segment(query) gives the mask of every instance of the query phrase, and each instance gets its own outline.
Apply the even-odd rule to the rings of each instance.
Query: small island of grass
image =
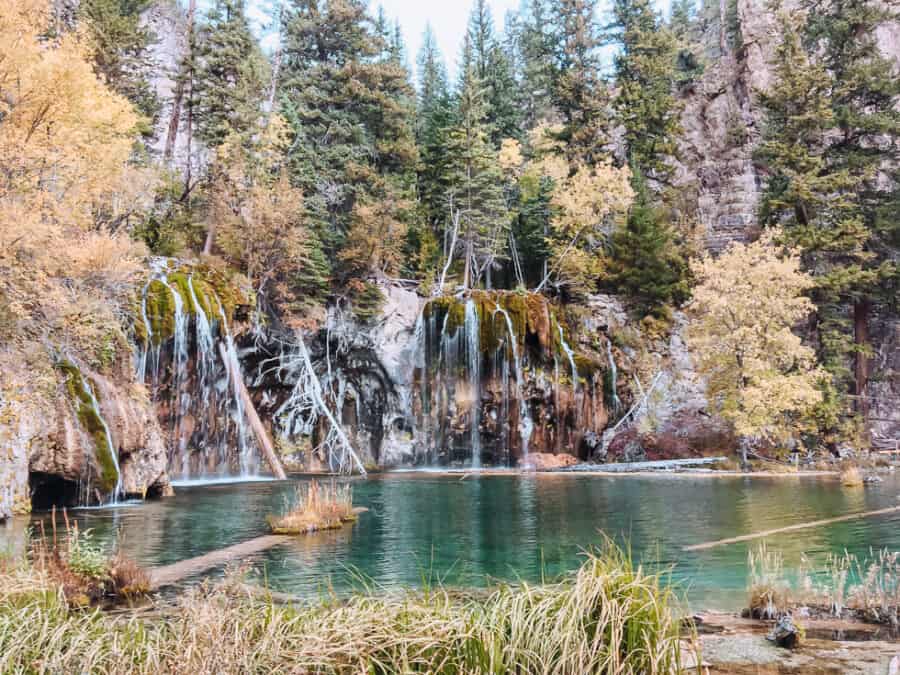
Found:
[[[292,498],[286,499],[284,512],[280,515],[268,515],[267,521],[273,534],[284,535],[296,535],[307,534],[323,530],[339,529],[346,523],[355,521],[364,508],[354,508],[352,501],[352,487],[348,485],[329,484],[322,486],[315,480],[307,484],[298,485]]]

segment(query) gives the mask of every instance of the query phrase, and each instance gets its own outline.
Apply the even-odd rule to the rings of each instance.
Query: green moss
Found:
[[[589,379],[593,379],[596,374],[605,371],[605,364],[599,360],[584,354],[576,352],[574,358],[575,363],[579,376]]]
[[[83,375],[79,369],[71,361],[61,361],[57,365],[66,378],[66,387],[70,398],[75,408],[77,418],[85,430],[93,440],[95,451],[95,456],[100,469],[99,483],[103,491],[109,493],[113,491],[118,481],[118,474],[113,454],[115,450],[110,446],[103,421],[94,405]]]
[[[146,296],[146,312],[152,333],[151,340],[155,346],[166,340],[173,336],[175,329],[175,301],[172,291],[162,282],[158,280],[153,280],[147,285]]]
[[[189,274],[183,271],[173,272],[167,275],[167,280],[173,292],[177,292],[182,300],[184,311],[188,314],[196,314],[196,310],[191,293],[189,283]]]

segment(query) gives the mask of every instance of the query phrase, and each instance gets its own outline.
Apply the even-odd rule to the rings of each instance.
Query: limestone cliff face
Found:
[[[773,76],[771,61],[779,39],[778,23],[766,0],[736,0],[739,39],[737,45],[709,64],[700,80],[683,93],[682,137],[675,183],[693,204],[706,248],[720,251],[731,242],[752,239],[758,234],[758,210],[765,177],[762,168],[753,162],[753,153],[760,139],[763,116],[755,95],[770,86]],[[897,320],[876,315],[870,327],[871,340],[876,353],[869,393],[872,398],[871,431],[874,439],[900,439],[900,361]],[[877,32],[878,43],[884,54],[895,61],[900,77],[900,23],[882,25]],[[797,3],[787,3],[786,10]]]

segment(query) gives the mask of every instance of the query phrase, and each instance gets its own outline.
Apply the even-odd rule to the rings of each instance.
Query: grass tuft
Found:
[[[350,485],[339,486],[334,483],[322,486],[315,480],[307,484],[300,484],[296,488],[293,500],[286,503],[285,512],[280,516],[269,515],[267,521],[273,533],[294,535],[311,533],[316,531],[341,528],[344,523],[355,521],[357,517],[352,502],[352,489]]]

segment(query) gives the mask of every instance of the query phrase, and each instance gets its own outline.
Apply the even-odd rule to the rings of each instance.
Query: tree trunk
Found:
[[[227,365],[233,379],[233,384],[238,391],[244,405],[245,413],[259,445],[263,452],[274,476],[280,480],[286,480],[286,475],[284,469],[278,457],[268,433],[257,413],[253,402],[240,375],[239,364],[231,362],[228,350],[223,343],[219,341],[219,349],[221,357]]]
[[[719,0],[719,15],[720,26],[719,35],[720,49],[723,56],[727,53],[727,4],[726,0]]]
[[[869,376],[869,365],[867,351],[869,347],[869,338],[868,321],[871,308],[871,304],[868,298],[862,298],[854,304],[854,336],[857,349],[855,357],[855,393],[857,397],[857,411],[862,417],[864,422],[868,420],[869,404],[867,396],[867,388]]]
[[[194,79],[194,58],[195,36],[194,30],[195,24],[196,0],[190,0],[188,25],[189,53],[188,88],[186,131],[187,135],[186,152],[185,193],[189,193],[192,174],[191,160],[192,150],[192,143]]]

